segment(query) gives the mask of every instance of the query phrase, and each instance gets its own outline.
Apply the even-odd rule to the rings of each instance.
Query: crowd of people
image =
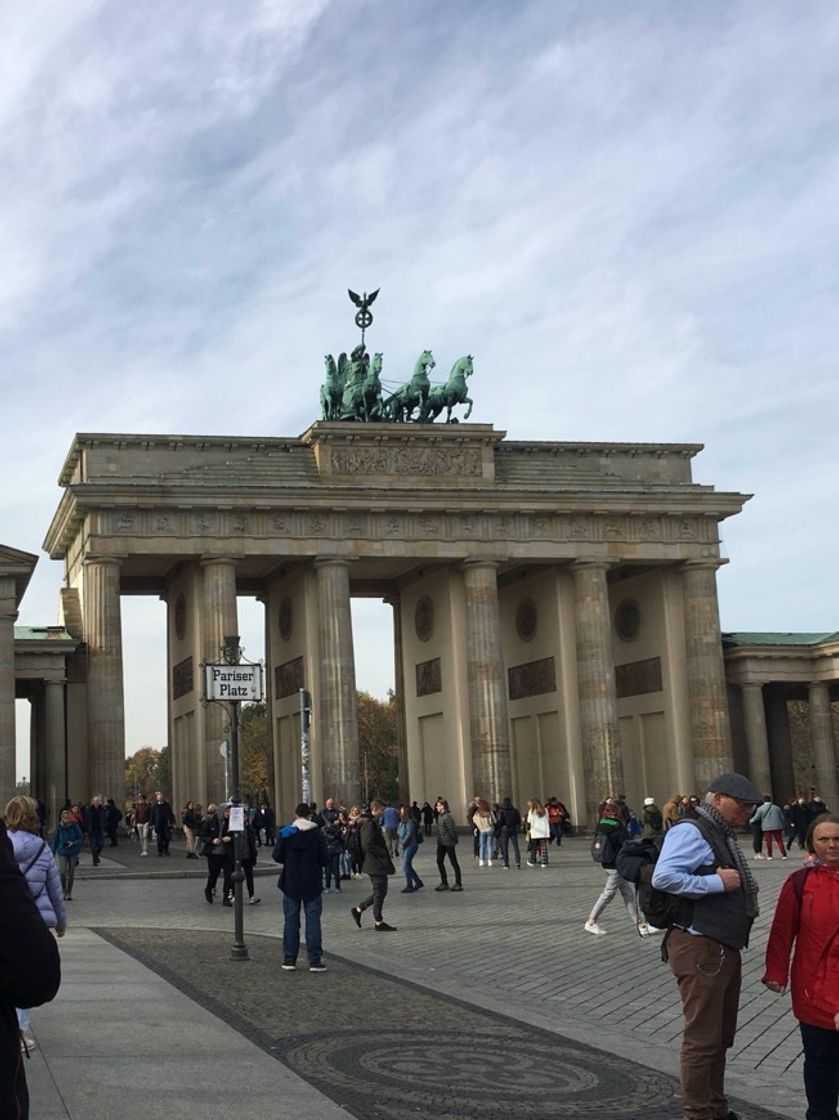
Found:
[[[759,914],[759,888],[740,845],[738,831],[750,828],[756,838],[753,858],[788,858],[787,847],[797,842],[805,858],[782,887],[769,936],[763,984],[778,995],[791,987],[793,1011],[800,1024],[809,1120],[836,1120],[839,1081],[839,821],[815,792],[779,806],[742,775],[726,772],[712,782],[705,797],[673,795],[660,807],[648,796],[637,816],[621,794],[607,796],[599,806],[591,849],[607,878],[585,924],[585,931],[602,937],[601,915],[618,893],[639,935],[663,934],[662,955],[676,978],[684,1012],[681,1070],[684,1115],[692,1120],[738,1119],[724,1096],[725,1057],[736,1035],[741,971],[740,953]],[[241,843],[242,866],[250,904],[257,905],[253,873],[258,847],[268,846],[281,871],[278,883],[283,896],[283,971],[296,970],[301,945],[301,919],[305,920],[305,950],[310,972],[325,972],[321,924],[323,893],[341,893],[346,879],[369,878],[369,892],[349,910],[358,929],[370,910],[375,932],[397,932],[384,915],[389,881],[399,861],[406,895],[426,887],[413,862],[426,838],[436,837],[437,891],[463,891],[463,876],[457,850],[461,837],[448,801],[440,795],[433,803],[342,805],[328,797],[323,807],[301,802],[290,824],[277,830],[271,806],[245,807]],[[46,835],[42,805],[21,795],[7,803],[0,836],[0,925],[14,910],[31,933],[33,911],[45,931],[64,936],[79,854],[86,843],[95,867],[107,842],[117,847],[122,820],[144,856],[153,837],[159,859],[167,858],[175,829],[183,831],[187,859],[207,858],[206,902],[214,903],[220,879],[222,905],[231,906],[234,850],[230,803],[204,807],[188,801],[177,817],[161,791],[152,800],[138,795],[124,818],[111,799],[92,797],[88,806],[66,804],[52,834]],[[546,868],[550,846],[560,847],[572,824],[567,808],[555,797],[529,800],[521,811],[508,796],[495,805],[476,794],[466,809],[467,831],[476,868]],[[31,939],[30,951],[41,953],[44,971],[41,985],[8,976],[5,961],[26,950],[11,948],[0,964],[0,1100],[22,1102],[26,1092],[20,1057],[34,1046],[29,1009],[51,998],[55,958],[42,937]],[[633,850],[649,860],[648,878],[626,871]],[[29,905],[21,905],[19,881],[25,883]],[[17,1057],[13,1062],[9,1042],[14,1036]],[[658,926],[649,914],[667,914]],[[18,883],[8,870],[18,865]]]

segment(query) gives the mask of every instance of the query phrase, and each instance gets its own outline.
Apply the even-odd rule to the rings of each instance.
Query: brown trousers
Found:
[[[734,1043],[741,981],[741,953],[704,936],[695,936],[679,929],[673,929],[668,936],[669,964],[678,984],[684,1015],[684,1029],[681,1053],[681,1082],[685,1120],[724,1120],[729,1110],[724,1091],[726,1052]]]

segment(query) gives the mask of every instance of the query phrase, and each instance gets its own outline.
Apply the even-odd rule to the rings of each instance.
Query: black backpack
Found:
[[[608,831],[596,831],[591,844],[591,855],[593,860],[608,869],[615,867],[615,860],[623,843],[621,836],[627,835],[623,829],[615,829]]]
[[[615,867],[621,877],[635,885],[637,904],[647,923],[659,929],[668,928],[674,924],[686,900],[681,896],[662,891],[652,886],[653,873],[663,842],[663,837],[656,840],[649,839],[631,840],[623,844],[615,859]],[[682,818],[696,825],[713,850],[716,861],[726,867],[731,867],[731,857],[727,850],[721,848],[717,838],[701,817],[697,816]],[[676,822],[673,827],[678,827],[682,822]]]

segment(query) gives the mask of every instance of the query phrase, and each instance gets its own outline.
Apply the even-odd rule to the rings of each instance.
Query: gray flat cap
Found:
[[[724,773],[713,780],[709,786],[709,792],[722,794],[743,802],[757,805],[763,803],[763,796],[748,778],[738,773]]]

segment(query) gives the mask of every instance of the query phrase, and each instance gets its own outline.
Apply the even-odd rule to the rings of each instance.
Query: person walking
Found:
[[[327,864],[325,870],[325,893],[342,892],[340,863],[342,854],[344,850],[343,829],[339,814],[336,810],[333,815],[327,816],[326,809],[324,813],[325,823],[322,830],[327,849]]]
[[[565,805],[553,795],[548,801],[546,807],[548,813],[550,833],[549,843],[555,842],[558,848],[561,846],[562,840],[569,815],[568,811]]]
[[[83,841],[83,835],[80,825],[74,820],[71,811],[66,809],[61,811],[59,823],[54,832],[50,847],[52,851],[58,858],[60,883],[65,901],[71,901],[75,870]]]
[[[230,805],[226,804],[218,808],[209,804],[201,832],[202,852],[208,859],[208,875],[204,890],[205,899],[209,904],[213,903],[215,890],[219,876],[223,876],[223,906],[232,906],[233,887],[232,882],[234,842],[234,835],[229,829]]]
[[[790,806],[789,814],[791,826],[788,838],[788,845],[791,849],[793,841],[797,841],[799,851],[804,849],[807,836],[812,817],[805,798],[803,794],[799,794]]]
[[[812,823],[804,841],[809,855],[805,867],[788,876],[779,896],[766,949],[763,983],[773,993],[784,994],[790,977],[790,955],[794,947],[791,975],[792,1011],[798,1021],[804,1052],[804,1086],[808,1105],[807,1120],[835,1120],[839,1103],[839,942],[836,917],[839,912],[839,817],[826,813]]]
[[[425,885],[413,867],[414,858],[422,841],[420,827],[412,808],[403,806],[400,814],[401,818],[398,828],[398,835],[399,843],[402,854],[402,868],[406,883],[401,893],[412,893]]]
[[[751,817],[749,822],[753,828],[760,830],[761,841],[765,840],[767,849],[766,859],[773,860],[773,841],[777,846],[783,860],[788,859],[782,836],[785,820],[783,809],[778,805],[774,803],[769,795],[765,795],[762,804]]]
[[[424,834],[428,837],[432,835],[432,828],[434,821],[434,810],[426,799],[421,808]]]
[[[105,811],[105,831],[111,847],[118,847],[118,829],[121,819],[121,815],[120,811],[116,806],[113,798],[108,798],[106,802]]]
[[[306,950],[310,972],[320,973],[327,970],[322,958],[322,934],[321,921],[322,909],[323,871],[327,864],[326,841],[320,828],[309,816],[310,806],[303,801],[296,807],[294,820],[279,831],[272,853],[273,860],[283,866],[277,884],[283,895],[283,972],[296,970],[300,944],[301,908],[304,912]]]
[[[253,871],[257,861],[256,840],[256,831],[251,820],[246,815],[242,839],[242,847],[241,864],[248,894],[249,905],[260,905],[261,899],[255,895],[254,878]]]
[[[399,855],[398,843],[398,828],[400,816],[398,807],[391,805],[386,805],[381,815],[381,825],[387,848],[388,855],[393,858]]]
[[[662,839],[664,832],[664,826],[662,810],[657,806],[653,797],[645,797],[644,802],[644,807],[642,821],[643,827],[642,832],[643,838],[655,840]]]
[[[104,844],[106,817],[106,810],[99,795],[94,795],[84,813],[84,828],[87,834],[93,866],[98,866],[100,862],[100,857]]]
[[[172,831],[176,823],[171,806],[165,799],[162,791],[156,791],[155,796],[155,801],[151,808],[150,822],[156,834],[158,857],[171,855],[169,849]]]
[[[57,937],[62,938],[66,932],[67,920],[64,896],[54,858],[46,841],[39,836],[40,826],[36,801],[31,797],[20,795],[11,799],[5,807],[4,821],[17,863],[41,917],[47,927],[54,930]],[[29,1008],[17,1007],[17,1016],[23,1042],[27,1052],[37,1045],[31,1031],[31,1013]]]
[[[458,842],[458,835],[456,826],[450,810],[448,800],[439,797],[435,804],[437,841],[436,860],[441,882],[435,889],[437,892],[450,890],[444,859],[448,858],[455,877],[455,882],[451,889],[453,891],[462,891],[462,874],[455,850]]]
[[[605,935],[606,931],[599,923],[598,918],[619,892],[622,896],[628,915],[642,937],[654,931],[640,918],[634,886],[619,875],[615,865],[617,854],[628,837],[620,806],[616,801],[607,799],[603,804],[601,815],[595,830],[595,842],[593,848],[599,856],[599,861],[606,874],[606,882],[585,923],[584,930],[596,936]]]
[[[133,822],[140,848],[140,855],[144,857],[148,856],[148,836],[151,813],[151,807],[145,794],[140,794],[133,811]]]
[[[361,929],[362,913],[372,906],[375,930],[381,932],[397,931],[395,927],[385,922],[383,915],[383,906],[388,887],[388,876],[394,873],[395,869],[389,854],[387,844],[379,822],[386,808],[383,802],[375,799],[370,802],[369,812],[361,814],[359,825],[359,838],[362,857],[362,871],[369,876],[371,884],[371,892],[359,905],[352,907],[350,913],[357,926]]]
[[[741,949],[747,945],[751,927],[758,914],[757,888],[735,830],[744,826],[763,797],[745,776],[727,771],[712,781],[703,803],[667,832],[651,878],[652,888],[681,897],[681,905],[661,951],[677,981],[684,1017],[680,1070],[684,1116],[690,1120],[738,1119],[729,1109],[724,1087],[726,1053],[735,1040],[741,977]]]
[[[194,801],[188,800],[185,805],[181,814],[182,827],[185,839],[187,859],[197,859],[196,848],[196,836],[200,826],[200,821],[196,811]]]

